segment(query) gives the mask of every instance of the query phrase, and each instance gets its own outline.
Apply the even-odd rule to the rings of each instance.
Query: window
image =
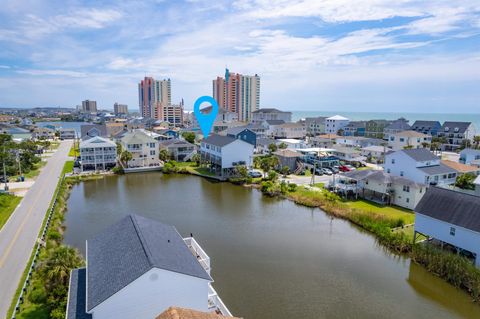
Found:
[[[392,159],[391,162],[393,164],[395,164],[395,159]]]
[[[387,169],[387,173],[390,173],[390,169]]]
[[[404,185],[403,187],[403,191],[406,192],[410,192],[410,187],[408,185]]]
[[[455,236],[455,231],[457,230],[453,227],[450,227],[450,234],[451,236]]]
[[[404,172],[402,171],[400,171],[400,176],[404,177],[402,176],[404,176]]]
[[[151,156],[155,155],[155,150],[151,150],[150,153],[150,155],[153,155]]]
[[[409,203],[410,202],[409,198],[406,198],[406,203]]]

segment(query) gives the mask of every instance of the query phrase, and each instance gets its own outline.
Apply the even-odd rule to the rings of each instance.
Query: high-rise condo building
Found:
[[[93,112],[97,112],[97,103],[96,101],[84,100],[86,101],[82,101],[82,112],[86,112],[90,113]]]
[[[114,111],[115,115],[119,115],[128,114],[128,106],[126,104],[122,104],[116,103],[114,105]]]
[[[225,77],[217,77],[213,82],[213,96],[219,105],[221,107],[228,111],[237,113],[240,121],[250,121],[252,117],[252,113],[260,108],[260,77],[256,74],[253,76],[232,73],[226,68]]]
[[[163,111],[164,107],[171,104],[171,83],[170,79],[156,80],[151,77],[146,77],[138,84],[139,98],[139,104],[140,114],[144,117],[148,117],[158,119],[163,119]]]

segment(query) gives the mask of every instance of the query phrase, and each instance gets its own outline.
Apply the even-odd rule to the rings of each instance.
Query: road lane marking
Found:
[[[2,268],[5,262],[13,247],[17,240],[25,225],[28,218],[31,214],[32,211],[38,201],[39,197],[44,193],[45,188],[41,186],[41,189],[35,199],[27,213],[22,221],[21,225],[20,226],[17,230],[14,236],[12,241],[9,244],[4,254],[0,260],[0,268]],[[43,218],[42,220],[42,225],[43,223]],[[47,171],[46,169],[45,172]]]

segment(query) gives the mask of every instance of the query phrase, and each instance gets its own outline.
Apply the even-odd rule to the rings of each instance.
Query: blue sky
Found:
[[[132,111],[138,109],[137,82],[146,75],[172,79],[172,100],[177,103],[182,97],[190,110],[197,96],[213,94],[211,80],[224,73],[225,65],[233,72],[261,75],[261,106],[292,110],[427,112],[480,113],[480,0],[397,1],[383,0],[266,0],[204,1],[200,0],[178,1],[75,1],[3,0],[0,9],[0,107],[75,106],[85,99],[95,99],[101,107],[111,109],[114,102],[127,103]]]

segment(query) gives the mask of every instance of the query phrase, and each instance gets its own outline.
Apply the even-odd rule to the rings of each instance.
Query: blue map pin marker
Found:
[[[207,96],[201,96],[195,101],[194,108],[194,113],[200,126],[202,133],[205,138],[210,134],[213,124],[218,113],[218,105],[214,98]],[[200,112],[200,105],[203,103],[207,103],[211,104],[211,111],[207,114]]]

